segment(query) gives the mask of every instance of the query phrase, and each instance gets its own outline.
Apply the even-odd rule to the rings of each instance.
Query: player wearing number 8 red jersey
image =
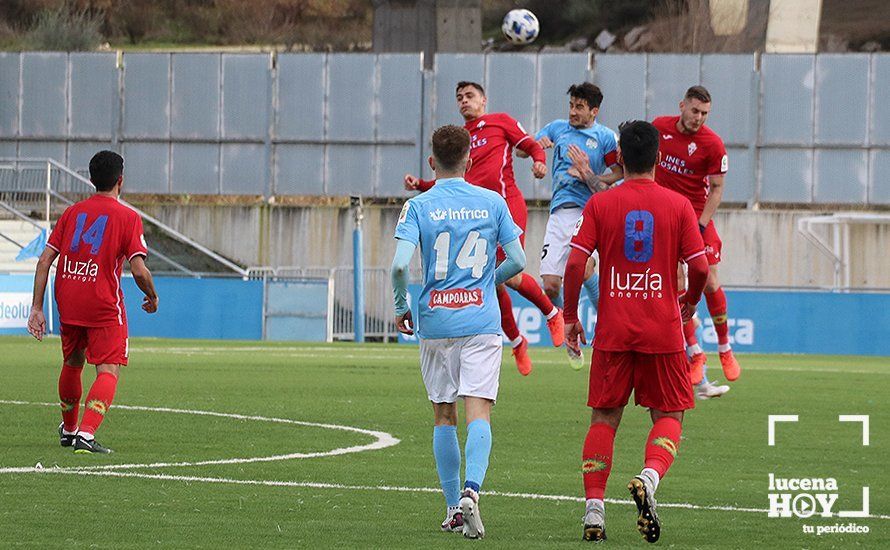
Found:
[[[505,113],[486,113],[487,99],[483,88],[479,83],[462,81],[456,85],[456,98],[461,115],[465,121],[464,127],[471,135],[470,157],[472,162],[464,177],[469,183],[494,191],[505,199],[514,222],[524,231],[527,220],[527,206],[521,191],[515,183],[512,161],[513,148],[523,151],[535,161],[532,167],[533,175],[539,179],[546,175],[546,156],[543,149],[524,129],[520,123]],[[531,275],[520,273],[505,283],[535,305],[546,318],[553,345],[557,347],[562,346],[564,326],[561,313]],[[511,299],[503,284],[497,290],[503,332],[511,342],[518,370],[523,375],[528,375],[533,367],[528,352],[528,341],[520,332],[514,317]],[[434,180],[426,181],[409,174],[405,178],[405,189],[425,191],[435,184]],[[504,261],[504,253],[500,248],[497,253],[498,261]],[[520,242],[524,245],[524,232]]]
[[[61,446],[74,447],[75,453],[107,453],[112,451],[95,441],[94,435],[112,404],[121,366],[128,364],[127,325],[120,280],[124,261],[128,261],[135,281],[145,295],[142,309],[151,314],[157,310],[158,300],[151,275],[144,262],[147,252],[140,215],[118,200],[123,180],[123,158],[111,151],[100,151],[90,161],[90,178],[97,191],[93,196],[66,209],[56,224],[37,265],[32,306],[28,324],[29,332],[41,341],[46,327],[43,311],[43,299],[50,267],[59,256],[55,280],[55,294],[61,325],[60,329],[64,360],[59,381],[59,390],[62,418],[59,433]],[[82,395],[81,373],[85,362],[96,365],[97,377],[89,391],[82,420],[78,426],[80,400]]]
[[[732,382],[739,377],[740,367],[731,350],[728,333],[726,296],[720,285],[717,267],[721,258],[722,242],[712,219],[722,199],[725,173],[728,169],[728,158],[722,139],[705,124],[711,108],[711,96],[704,86],[694,86],[689,88],[680,104],[680,115],[657,117],[652,124],[659,130],[661,158],[656,171],[656,180],[660,185],[678,192],[688,198],[693,205],[705,244],[709,268],[709,276],[705,291],[705,297],[718,339],[718,351],[724,374]],[[705,357],[695,338],[695,326],[692,319],[684,327],[693,365],[692,380],[696,385],[703,381]]]
[[[659,540],[660,526],[655,507],[654,493],[677,454],[684,410],[695,407],[680,322],[691,317],[707,278],[707,262],[693,207],[683,196],[657,185],[654,180],[659,140],[658,130],[648,122],[634,121],[621,126],[618,159],[624,167],[625,182],[616,188],[590,198],[576,227],[564,276],[566,345],[578,347],[587,341],[576,311],[587,258],[596,250],[600,257],[600,298],[590,373],[588,405],[592,408],[591,424],[583,447],[582,473],[587,501],[584,523],[585,540],[605,540],[604,493],[611,468],[615,434],[632,390],[637,404],[648,408],[653,424],[645,447],[645,468],[627,485],[639,510],[638,529],[650,543]],[[677,266],[682,259],[689,267],[689,288],[678,304]]]

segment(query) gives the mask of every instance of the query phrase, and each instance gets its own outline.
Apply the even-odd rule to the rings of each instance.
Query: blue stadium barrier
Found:
[[[890,325],[890,293],[845,293],[810,291],[727,290],[731,344],[734,350],[740,352],[861,355],[890,356],[890,341],[887,337],[887,329]],[[535,306],[510,289],[519,328],[528,338],[531,345],[550,346],[551,342],[544,318]],[[699,333],[699,340],[707,351],[716,351],[717,339],[703,299],[698,311],[703,323]],[[588,300],[582,290],[581,307],[581,320],[590,341],[592,337],[595,319]],[[410,302],[415,313],[421,286],[409,285]],[[399,334],[399,341],[403,343],[417,343],[417,338]]]

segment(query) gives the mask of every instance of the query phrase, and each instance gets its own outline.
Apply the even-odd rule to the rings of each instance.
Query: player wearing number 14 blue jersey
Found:
[[[418,246],[422,252],[423,288],[419,297],[417,332],[420,338],[421,373],[434,413],[433,448],[439,476],[447,507],[446,520],[441,524],[442,531],[459,531],[469,538],[482,538],[484,530],[478,508],[479,492],[487,469],[492,442],[490,422],[491,408],[497,397],[502,350],[500,315],[495,287],[524,269],[525,257],[519,238],[522,232],[513,221],[504,198],[496,193],[467,183],[462,176],[469,167],[470,135],[465,129],[455,126],[442,126],[433,135],[430,165],[436,172],[437,186],[405,203],[394,234],[398,240],[392,274],[397,325],[401,333],[414,334],[413,318],[406,299],[407,270],[412,256]],[[461,455],[457,437],[457,397],[464,399],[467,426],[465,484],[461,494],[460,477]],[[496,268],[496,252],[499,243],[508,258]]]

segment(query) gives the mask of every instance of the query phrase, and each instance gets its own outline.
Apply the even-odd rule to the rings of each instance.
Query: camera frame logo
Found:
[[[834,508],[839,496],[839,486],[836,478],[783,478],[769,472],[768,497],[769,501],[768,518],[791,518],[796,517],[800,519],[819,518],[870,518],[869,486],[861,486],[862,500],[861,510],[840,510],[835,513]],[[837,533],[869,533],[869,526],[848,523],[829,525],[803,525],[803,532],[818,535]],[[776,447],[776,426],[780,423],[798,423],[799,415],[768,415],[768,446]],[[857,422],[862,424],[862,446],[869,446],[869,415],[838,415],[838,422]]]

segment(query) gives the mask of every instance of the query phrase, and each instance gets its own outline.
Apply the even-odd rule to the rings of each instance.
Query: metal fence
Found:
[[[748,203],[890,204],[890,105],[879,92],[890,88],[890,54],[748,55],[532,53],[528,54],[437,54],[432,71],[423,71],[420,54],[42,53],[0,53],[0,156],[50,157],[76,169],[85,167],[92,152],[105,146],[122,151],[127,159],[127,187],[131,192],[252,195],[403,196],[400,177],[406,172],[423,172],[430,129],[445,123],[461,122],[454,103],[454,84],[459,80],[477,80],[487,87],[490,111],[508,111],[531,132],[567,112],[565,91],[571,83],[592,79],[605,91],[600,121],[614,128],[622,120],[675,113],[683,91],[691,84],[704,83],[715,98],[709,123],[725,140],[731,154],[725,201]],[[548,199],[550,186],[535,183],[522,160],[518,162],[517,181],[529,199]]]

